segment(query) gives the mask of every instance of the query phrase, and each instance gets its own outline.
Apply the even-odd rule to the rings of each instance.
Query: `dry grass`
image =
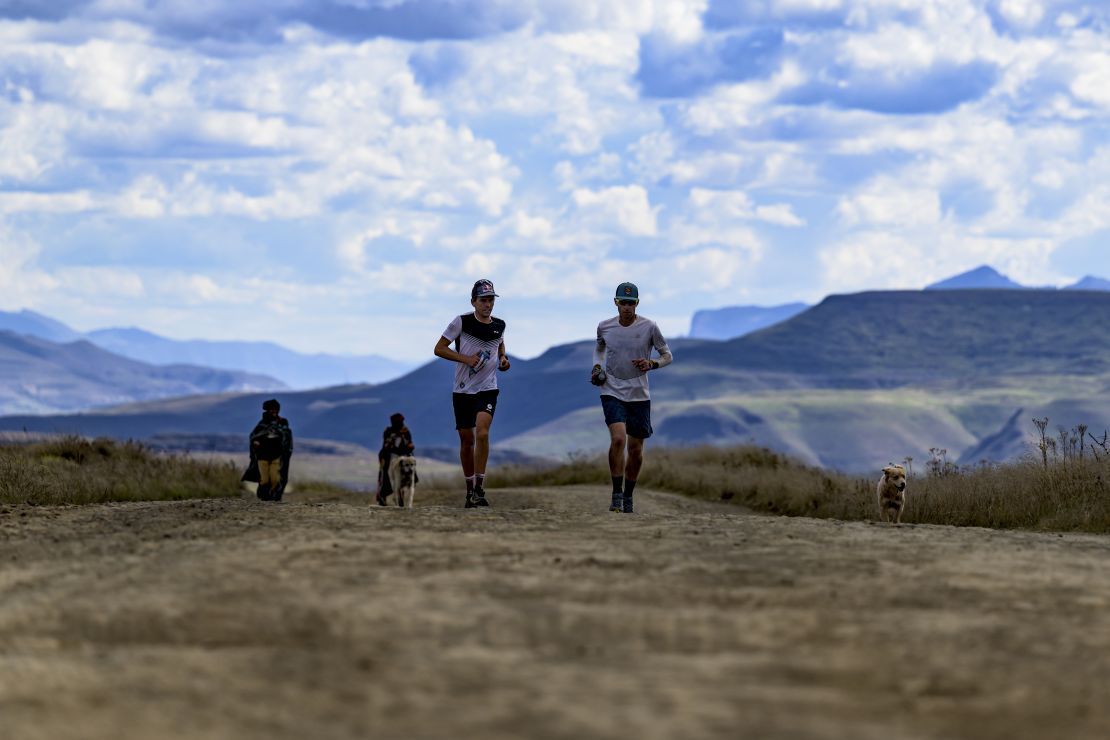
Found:
[[[239,470],[231,463],[196,460],[184,455],[169,455],[152,452],[139,443],[75,437],[62,437],[33,444],[0,446],[0,503],[21,503],[39,505],[80,504],[113,501],[206,498],[240,495]]]
[[[931,473],[910,479],[903,523],[925,523],[964,526],[1066,531],[1110,532],[1110,460],[1087,457],[1052,460],[1046,465],[1035,458],[1011,464],[964,469],[948,466],[931,467]],[[873,479],[863,479],[807,466],[767,449],[748,447],[657,449],[648,451],[640,480],[647,486],[703,499],[729,501],[764,513],[850,520],[869,520],[877,518],[875,487],[880,474],[877,469]],[[552,468],[499,468],[491,480],[491,486],[595,484],[609,486],[609,473],[604,458],[576,458]]]

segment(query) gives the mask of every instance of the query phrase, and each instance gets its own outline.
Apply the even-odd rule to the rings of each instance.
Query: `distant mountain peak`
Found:
[[[924,290],[994,289],[1021,289],[1025,287],[1009,278],[988,265],[984,265],[928,286]]]
[[[1087,275],[1075,283],[1064,288],[1066,290],[1110,291],[1110,280],[1095,276]]]
[[[690,338],[725,340],[740,337],[786,320],[809,308],[805,303],[792,303],[775,306],[736,306],[696,311],[692,317],[690,333]]]

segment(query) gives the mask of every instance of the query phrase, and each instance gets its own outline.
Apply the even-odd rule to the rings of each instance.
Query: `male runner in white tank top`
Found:
[[[484,489],[485,474],[489,451],[489,431],[496,408],[498,392],[495,370],[506,371],[510,366],[504,342],[505,321],[491,315],[497,294],[491,281],[483,279],[475,282],[472,292],[473,313],[455,317],[444,331],[433,352],[436,356],[456,362],[453,391],[453,405],[457,429],[460,439],[460,461],[466,482],[465,508],[489,506]]]
[[[642,462],[644,440],[651,436],[650,401],[647,373],[670,364],[673,358],[668,346],[655,322],[636,314],[639,299],[637,285],[626,282],[617,287],[614,300],[619,314],[598,324],[597,339],[590,382],[600,387],[601,401],[611,440],[608,457],[613,486],[610,512],[633,513],[633,494]],[[659,355],[658,359],[649,359],[653,347]],[[625,457],[627,443],[627,463]]]

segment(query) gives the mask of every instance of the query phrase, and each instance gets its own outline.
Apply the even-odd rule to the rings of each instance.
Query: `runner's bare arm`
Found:
[[[596,342],[593,355],[594,368],[601,367],[604,363],[606,348],[606,343],[599,325],[598,329]]]
[[[641,358],[633,361],[633,363],[640,371],[645,372],[667,366],[673,362],[673,356],[666,342],[657,326],[653,330],[652,338],[653,346],[659,355],[658,359]]]
[[[450,347],[451,340],[441,336],[434,349],[434,354],[438,357],[452,361],[465,364],[470,367],[474,367],[480,362],[481,358],[479,354],[471,355],[464,355],[453,350]]]
[[[498,351],[499,355],[499,363],[498,368],[500,371],[504,371],[508,370],[510,366],[510,362],[507,355],[507,349],[503,340],[499,345]]]
[[[606,344],[599,327],[597,335],[597,339],[593,355],[594,364],[591,370],[590,381],[593,385],[600,386],[606,382],[606,375],[604,371],[603,366],[605,356]]]

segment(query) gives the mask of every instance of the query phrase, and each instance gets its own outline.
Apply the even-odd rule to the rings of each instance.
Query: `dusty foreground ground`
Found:
[[[0,735],[4,738],[707,738],[1110,738],[1110,538],[768,518],[644,491],[637,516],[607,514],[604,489],[492,490],[493,509],[466,511],[426,495],[414,511],[366,507],[361,497],[270,505],[247,500],[130,504],[54,509],[0,508]]]

